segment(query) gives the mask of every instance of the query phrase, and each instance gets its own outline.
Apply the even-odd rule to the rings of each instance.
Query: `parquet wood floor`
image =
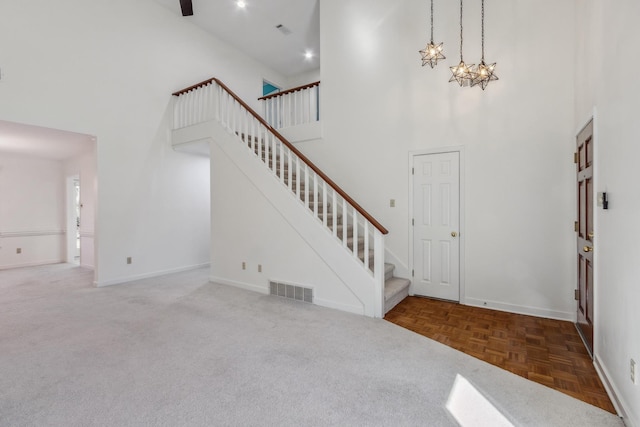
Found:
[[[573,324],[569,322],[509,313],[419,297],[408,297],[385,316],[386,320],[528,379],[552,388],[615,414],[614,408],[595,370],[592,361]]]

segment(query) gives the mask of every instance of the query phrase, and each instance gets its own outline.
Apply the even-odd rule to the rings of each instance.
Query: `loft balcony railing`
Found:
[[[263,116],[267,122],[274,128],[279,129],[320,121],[319,104],[320,81],[315,82],[258,98],[262,102]]]

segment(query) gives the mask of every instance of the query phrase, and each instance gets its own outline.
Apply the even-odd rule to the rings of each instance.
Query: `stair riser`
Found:
[[[307,194],[301,191],[300,195],[300,200],[305,200],[305,196],[306,196],[309,203],[314,203],[314,197],[313,193]],[[295,186],[294,189],[295,191]]]
[[[327,225],[329,226],[333,224],[333,215],[329,214],[327,217]],[[336,219],[336,224],[338,225],[342,225],[342,217],[338,216]],[[322,221],[324,217],[322,213],[319,210],[318,212],[318,218]]]
[[[409,288],[407,285],[407,287],[385,301],[384,306],[384,313],[386,314],[387,313],[394,307],[407,297],[408,297],[409,293]]]
[[[364,238],[358,238],[358,251],[360,252],[363,250],[364,246]],[[350,237],[347,243],[347,247],[352,250],[354,246],[352,237],[351,239]]]
[[[343,239],[343,232],[347,232],[347,240],[352,236],[353,230],[353,225],[350,224],[345,228],[344,224],[340,223],[336,225],[336,234],[338,238],[342,241]],[[328,222],[327,225],[328,228],[331,232],[333,235],[333,224],[330,222]]]
[[[324,207],[324,203],[322,201],[318,201],[317,203],[314,201],[310,200],[309,205],[309,209],[313,211],[315,206],[317,205],[317,210],[320,215],[323,211]],[[328,205],[326,209],[328,214],[332,215],[332,210],[330,206]],[[338,212],[338,216],[341,216],[340,212],[339,214]]]
[[[369,263],[370,269],[374,264],[374,252],[373,250],[369,250]],[[359,259],[364,262],[364,255],[362,254],[362,250],[360,250],[358,256]]]

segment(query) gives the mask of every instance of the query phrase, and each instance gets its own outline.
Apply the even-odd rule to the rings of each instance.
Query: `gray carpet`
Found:
[[[207,270],[198,270],[106,288],[91,287],[92,272],[68,264],[0,271],[0,426],[411,426],[455,426],[459,424],[446,406],[451,394],[457,418],[463,426],[497,425],[480,403],[452,390],[457,374],[465,378],[474,388],[514,426],[622,426],[622,422],[615,416],[550,389],[528,381],[387,322],[209,283]]]

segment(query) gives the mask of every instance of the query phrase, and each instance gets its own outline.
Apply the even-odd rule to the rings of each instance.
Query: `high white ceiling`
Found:
[[[181,18],[187,20],[259,61],[286,76],[290,76],[319,68],[319,0],[246,0],[246,9],[240,9],[234,0],[192,0],[194,15]],[[182,16],[179,0],[155,0],[178,15]],[[275,27],[281,24],[292,32],[286,36]],[[314,56],[310,61],[303,56],[307,50],[313,52]]]
[[[0,152],[6,152],[40,157],[58,160],[63,160],[82,153],[90,149],[94,140],[92,136],[88,135],[10,122],[0,120]]]
[[[233,46],[285,76],[291,76],[319,68],[320,43],[319,38],[319,0],[246,0],[246,9],[237,8],[236,0],[193,0],[194,17],[182,17],[179,0],[154,0],[179,16]],[[90,148],[93,141],[92,136],[58,130],[9,122],[0,120],[0,151],[62,160],[81,153]],[[275,27],[281,24],[292,32],[286,36]],[[314,55],[311,60],[305,59],[304,54],[310,50]]]

